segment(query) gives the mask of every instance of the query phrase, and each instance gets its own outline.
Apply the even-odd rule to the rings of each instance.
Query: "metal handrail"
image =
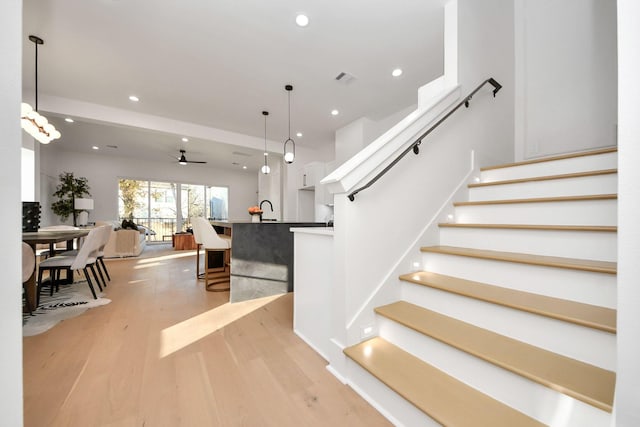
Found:
[[[355,199],[355,195],[368,188],[400,161],[409,151],[413,151],[415,155],[419,154],[419,147],[423,139],[463,105],[464,105],[467,109],[472,98],[485,84],[489,83],[494,87],[493,94],[494,97],[502,87],[494,78],[489,78],[483,82],[450,111],[419,137],[397,157],[388,165],[365,185],[355,190],[347,196],[352,203]]]

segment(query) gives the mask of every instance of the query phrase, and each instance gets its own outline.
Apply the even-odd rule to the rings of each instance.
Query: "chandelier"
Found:
[[[62,136],[50,122],[45,117],[38,113],[38,46],[45,42],[39,37],[30,34],[29,40],[33,42],[35,46],[35,108],[31,107],[28,103],[21,103],[21,125],[23,129],[41,143],[46,144],[50,143],[53,139],[58,139]]]

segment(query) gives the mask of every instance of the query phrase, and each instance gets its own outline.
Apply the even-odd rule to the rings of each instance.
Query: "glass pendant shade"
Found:
[[[285,141],[284,152],[284,158],[285,162],[289,164],[293,163],[293,162],[295,158],[295,146],[293,140],[289,139]],[[288,143],[290,143],[289,145],[288,147]]]

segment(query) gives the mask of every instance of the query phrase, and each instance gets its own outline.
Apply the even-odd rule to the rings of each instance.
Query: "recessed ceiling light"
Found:
[[[331,111],[331,115],[336,116],[340,113],[339,112],[337,109],[335,109]]]
[[[99,150],[99,147],[97,146],[92,146],[92,149],[95,150]]]
[[[71,118],[67,117],[66,119],[65,117],[65,121],[69,123],[73,123],[75,121]]]
[[[246,171],[247,167],[246,164],[245,166],[244,164],[243,169],[245,169]]]
[[[296,136],[299,138],[303,136],[303,133],[301,132],[297,132]]]
[[[399,68],[397,68],[392,71],[392,76],[394,77],[398,77],[402,75],[403,74],[403,70]]]
[[[136,96],[134,95],[130,95],[132,96],[129,96],[129,100],[133,101],[134,102],[138,102],[139,100],[140,99]]]
[[[181,138],[182,142],[188,142],[189,140],[188,138],[184,137]]]
[[[297,25],[301,27],[306,27],[309,23],[309,19],[306,15],[302,14],[298,14],[295,19]]]

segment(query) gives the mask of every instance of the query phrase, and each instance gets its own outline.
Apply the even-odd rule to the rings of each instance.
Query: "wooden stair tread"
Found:
[[[468,184],[468,188],[475,188],[500,185],[516,184],[530,182],[536,182],[552,180],[575,178],[615,174],[617,173],[617,169],[607,169],[605,170],[600,170],[565,174],[541,176],[506,180],[485,182],[473,183]]]
[[[555,225],[533,224],[490,224],[468,223],[439,223],[437,226],[447,228],[471,228],[494,229],[507,229],[530,230],[559,231],[584,231],[607,232],[617,232],[617,226],[591,226],[581,225],[577,226],[567,225]]]
[[[377,337],[345,349],[345,354],[409,402],[438,422],[444,425],[469,426],[488,425],[497,427],[526,426],[542,426],[543,424],[511,408],[459,381],[381,338]]]
[[[494,200],[478,201],[456,202],[453,203],[454,206],[476,206],[485,205],[506,204],[529,203],[561,202],[583,201],[598,200],[606,200],[617,199],[617,194],[603,194],[601,195],[592,195],[570,196],[550,197],[515,199],[506,199]]]
[[[606,148],[581,152],[541,158],[534,159],[518,162],[504,164],[481,168],[479,169],[482,171],[492,170],[525,165],[565,159],[583,157],[593,155],[604,154],[613,152],[617,152],[617,147],[608,147]]]
[[[417,306],[404,301],[400,301],[388,305],[376,308],[377,313],[425,335],[505,369],[603,410],[611,412],[615,386],[615,373],[589,364],[554,353],[531,345]]]
[[[527,292],[496,286],[429,272],[417,272],[401,275],[399,279],[413,283],[504,306],[600,330],[611,333],[616,333],[616,310]]]
[[[612,274],[617,274],[617,263],[605,261],[588,260],[548,256],[519,253],[455,247],[449,246],[431,246],[421,248],[421,252],[446,254],[469,257],[492,260],[519,263],[533,265],[579,270]]]

